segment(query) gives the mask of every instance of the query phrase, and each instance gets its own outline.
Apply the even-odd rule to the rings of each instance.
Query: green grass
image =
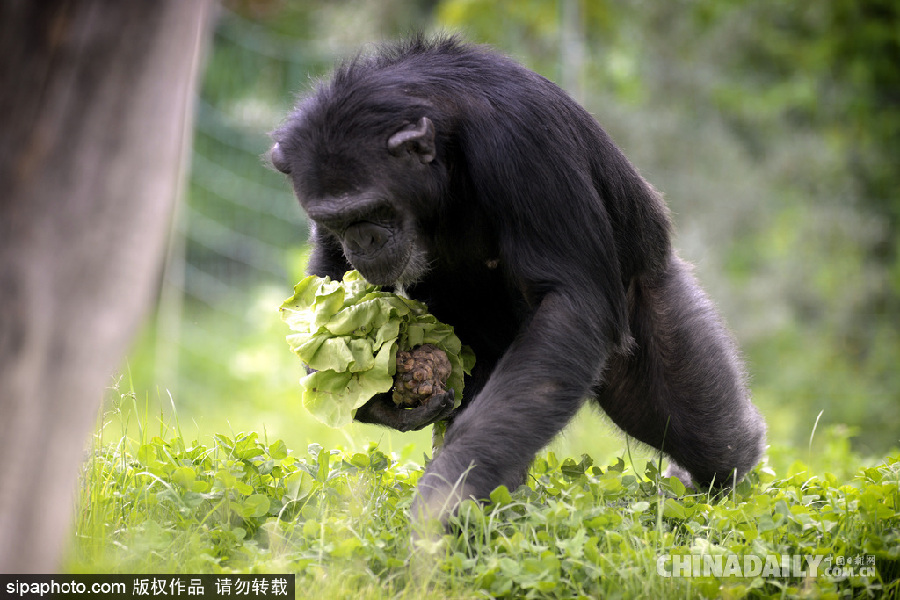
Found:
[[[295,453],[281,441],[256,433],[220,433],[189,441],[177,420],[153,424],[145,417],[132,435],[123,424],[120,437],[112,436],[115,419],[98,436],[84,468],[74,539],[67,567],[70,572],[170,573],[291,572],[297,575],[298,597],[414,598],[529,597],[552,598],[601,597],[896,597],[900,591],[900,455],[865,462],[850,452],[846,432],[833,429],[818,432],[809,449],[772,448],[768,460],[733,490],[719,496],[687,491],[678,481],[660,477],[658,459],[635,458],[631,451],[596,465],[589,456],[560,459],[552,451],[540,457],[532,468],[528,485],[511,492],[499,487],[488,506],[465,501],[445,537],[411,542],[408,511],[422,468],[414,446],[399,452],[383,451],[375,442],[360,451],[327,450],[315,444]],[[772,569],[782,556],[821,561],[817,577]],[[853,575],[835,570],[839,560],[860,560]],[[690,565],[692,576],[667,577],[674,567]],[[747,578],[726,569],[749,564]],[[752,573],[754,563],[770,570]],[[132,393],[121,397],[136,405]]]

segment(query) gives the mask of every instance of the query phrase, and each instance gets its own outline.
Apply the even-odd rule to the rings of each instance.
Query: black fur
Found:
[[[403,285],[407,294],[425,303],[476,352],[477,365],[466,383],[464,405],[452,417],[443,448],[430,465],[420,486],[420,509],[439,514],[453,484],[467,471],[460,495],[485,498],[497,484],[517,487],[537,451],[567,424],[586,398],[592,398],[630,435],[665,452],[701,485],[727,484],[753,467],[763,452],[765,425],[751,401],[736,346],[687,266],[671,250],[669,214],[660,196],[638,173],[592,117],[555,84],[499,54],[449,38],[430,40],[419,37],[346,62],[297,107],[274,136],[273,164],[291,176],[299,199],[311,218],[315,247],[309,271],[338,278],[352,264],[374,283]],[[356,418],[407,430],[447,417],[446,406],[426,406],[404,415],[381,396],[359,410]]]

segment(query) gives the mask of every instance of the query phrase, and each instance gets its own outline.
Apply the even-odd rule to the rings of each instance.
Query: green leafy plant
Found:
[[[445,352],[452,369],[446,386],[454,390],[457,404],[461,401],[464,373],[470,373],[476,359],[470,349],[462,345],[452,327],[438,321],[423,303],[399,295],[381,291],[381,287],[370,284],[356,271],[350,271],[339,281],[313,276],[306,277],[295,286],[294,295],[281,306],[282,318],[294,333],[286,336],[290,347],[312,371],[301,379],[303,405],[322,422],[337,427],[350,423],[356,410],[376,394],[390,391],[394,384],[397,352],[430,343]]]
[[[490,494],[490,503],[463,502],[449,524],[448,534],[435,539],[413,539],[408,515],[422,467],[372,445],[357,452],[328,451],[315,443],[296,455],[281,440],[269,441],[255,433],[215,434],[208,442],[188,441],[179,430],[161,427],[155,436],[144,423],[140,438],[95,446],[84,470],[70,571],[89,569],[123,573],[295,572],[298,597],[405,598],[463,598],[683,597],[687,598],[896,597],[900,585],[900,456],[862,466],[853,454],[837,457],[850,475],[840,479],[797,461],[786,467],[760,466],[735,488],[722,493],[688,490],[676,479],[661,477],[657,459],[637,464],[625,457],[598,464],[589,456],[562,458],[550,452],[537,458],[526,485],[512,491],[500,486]]]

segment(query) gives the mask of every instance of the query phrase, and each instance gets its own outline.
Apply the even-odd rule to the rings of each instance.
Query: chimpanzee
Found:
[[[732,338],[686,264],[670,248],[670,215],[659,193],[642,178],[595,120],[559,87],[503,55],[452,37],[415,37],[348,60],[299,104],[273,136],[272,164],[288,176],[310,220],[313,248],[309,273],[336,278],[355,267],[371,282],[424,301],[437,318],[453,326],[461,340],[475,351],[477,363],[465,382],[463,405],[453,411],[451,394],[436,396],[417,409],[397,408],[388,395],[378,396],[357,411],[355,419],[407,431],[441,420],[449,421],[443,445],[420,482],[417,508],[429,516],[445,516],[462,497],[485,498],[500,483],[512,488],[521,483],[536,453],[571,420],[586,399],[593,399],[627,434],[666,453],[674,462],[668,470],[700,487],[726,485],[743,476],[762,457],[765,423],[750,400],[744,368]]]

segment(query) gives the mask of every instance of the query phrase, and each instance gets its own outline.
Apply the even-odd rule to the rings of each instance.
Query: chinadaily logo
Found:
[[[764,556],[728,554],[666,554],[657,557],[657,573],[664,577],[751,577],[776,578],[799,577],[829,577],[835,579],[842,579],[853,576],[876,576],[875,559],[873,555],[842,556],[810,555],[768,555]]]

